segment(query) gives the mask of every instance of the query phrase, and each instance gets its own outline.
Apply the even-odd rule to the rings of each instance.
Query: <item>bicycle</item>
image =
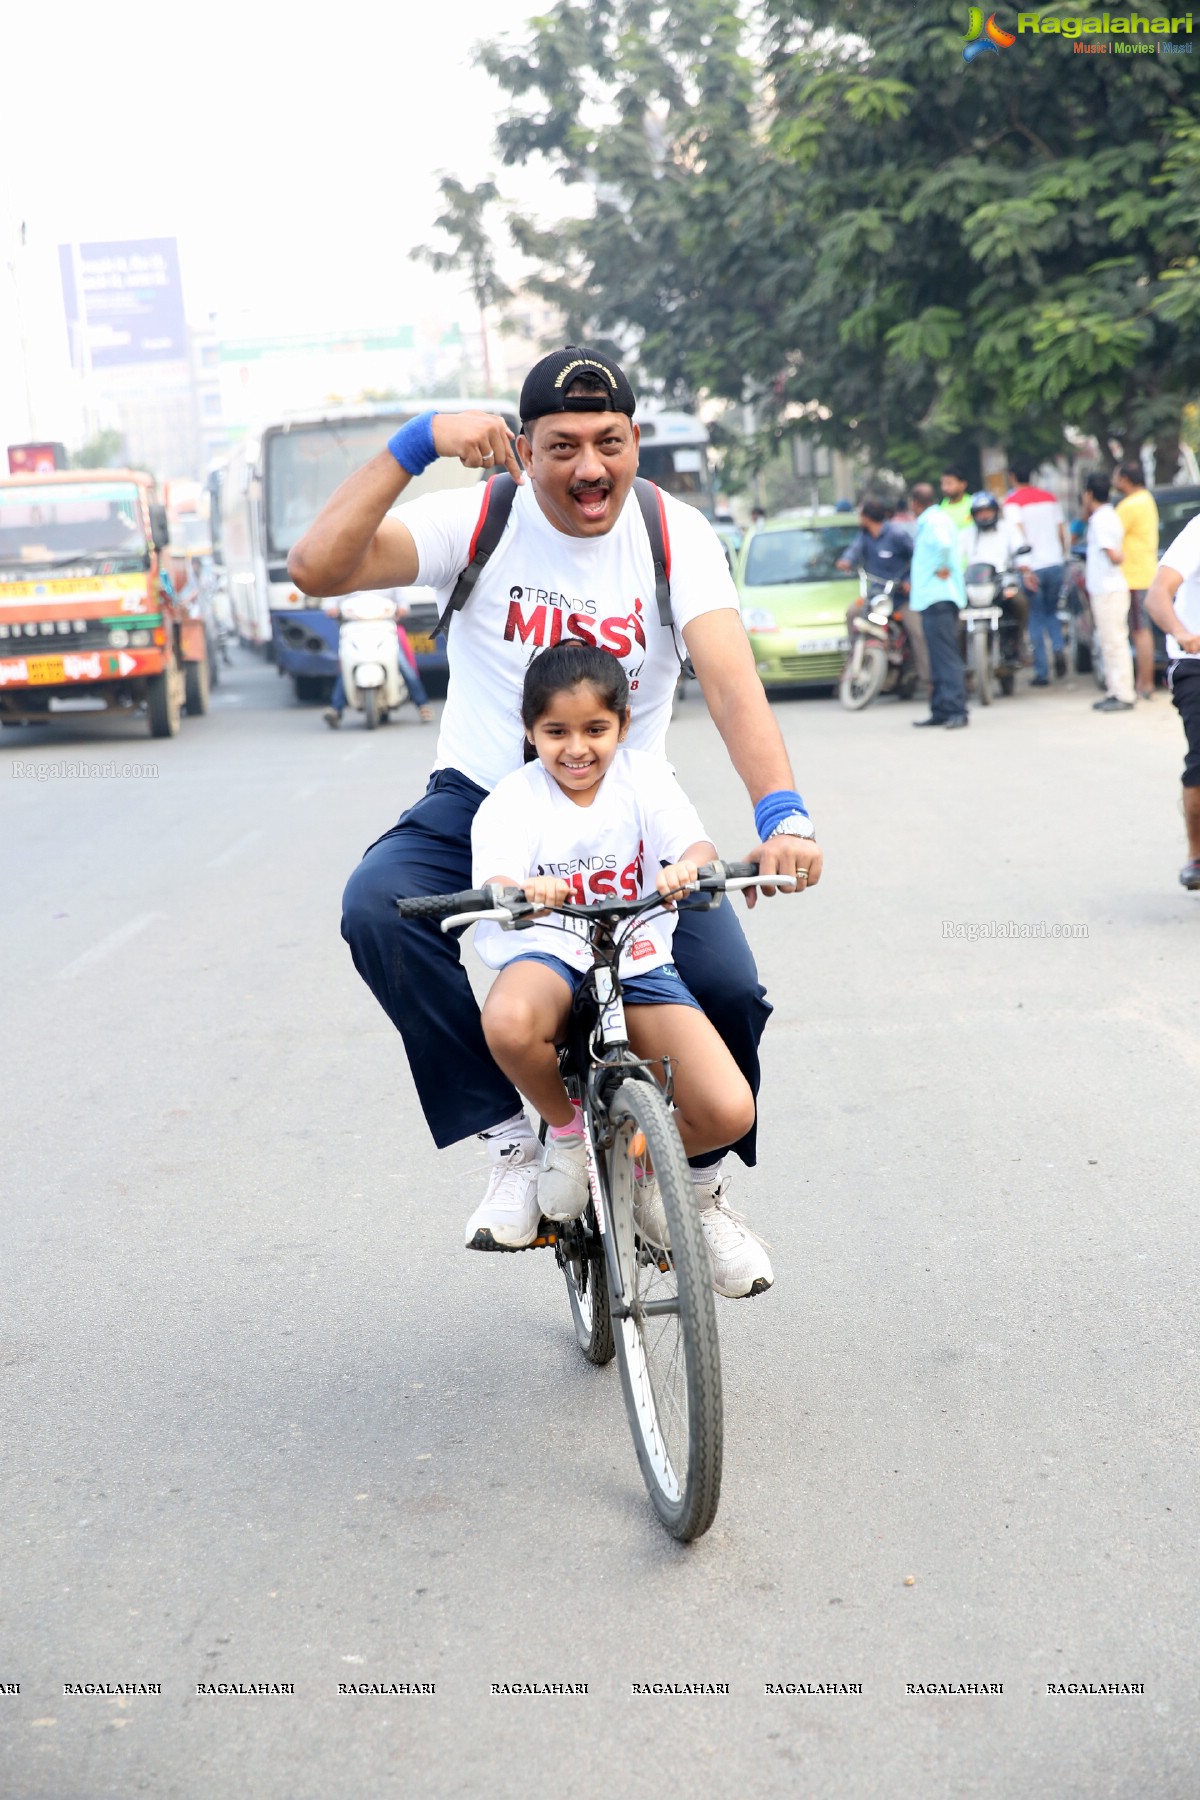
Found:
[[[577,1342],[589,1362],[601,1367],[616,1357],[639,1464],[657,1515],[673,1538],[690,1542],[711,1527],[720,1496],[723,1449],[722,1389],[717,1322],[707,1254],[684,1150],[671,1112],[672,1072],[669,1056],[656,1065],[634,1057],[627,1037],[619,965],[622,947],[645,917],[664,906],[661,895],[536,909],[518,888],[491,888],[398,900],[401,915],[439,921],[447,933],[487,918],[517,930],[550,912],[585,925],[594,960],[575,998],[559,1063],[568,1092],[582,1106],[591,1195],[581,1219],[561,1225],[544,1220],[531,1248],[552,1246],[566,1284]],[[710,897],[692,904],[718,906],[722,894],[762,884],[792,888],[793,877],[761,874],[756,865],[716,863],[702,867],[693,891]],[[656,1179],[666,1225],[663,1244],[652,1235],[652,1179]]]

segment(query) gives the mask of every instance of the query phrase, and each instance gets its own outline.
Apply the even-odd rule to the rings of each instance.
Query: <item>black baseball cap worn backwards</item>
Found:
[[[627,377],[612,358],[583,347],[568,345],[547,355],[530,370],[521,389],[519,408],[522,422],[529,423],[549,414],[569,411],[596,412],[613,411],[632,417],[636,406],[635,396]],[[607,393],[566,395],[566,391],[576,378],[585,374],[597,377],[606,385]]]

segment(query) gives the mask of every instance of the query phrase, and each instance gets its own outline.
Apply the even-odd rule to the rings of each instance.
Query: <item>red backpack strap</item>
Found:
[[[634,483],[634,490],[649,538],[655,573],[655,593],[660,622],[665,628],[674,629],[670,599],[671,556],[669,532],[662,492],[655,484],[644,478],[636,477]]]
[[[485,484],[483,499],[475,529],[470,542],[468,562],[460,574],[438,624],[438,631],[447,632],[452,614],[461,609],[469,597],[482,571],[499,542],[511,511],[516,490],[516,481],[506,472],[492,476]]]

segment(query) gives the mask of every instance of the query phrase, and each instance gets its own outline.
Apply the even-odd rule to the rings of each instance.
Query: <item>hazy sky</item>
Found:
[[[260,0],[214,0],[170,6],[133,0],[114,10],[75,0],[54,6],[11,0],[4,23],[4,145],[0,167],[0,262],[12,260],[17,221],[27,221],[26,335],[36,364],[47,356],[47,271],[58,242],[177,235],[189,316],[200,323],[213,311],[225,333],[313,331],[411,320],[434,311],[462,311],[458,277],[438,277],[407,259],[411,246],[431,240],[440,170],[472,183],[495,174],[505,195],[551,220],[578,206],[544,170],[502,171],[490,143],[505,98],[469,60],[479,38],[521,33],[539,0],[453,0],[446,5],[346,0],[303,12]],[[18,355],[11,279],[0,267],[0,418],[17,382]]]

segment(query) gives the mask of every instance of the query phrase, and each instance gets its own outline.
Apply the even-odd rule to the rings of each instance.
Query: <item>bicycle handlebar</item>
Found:
[[[525,899],[524,888],[492,884],[485,888],[448,894],[402,898],[395,903],[401,916],[441,921],[444,929],[452,929],[488,918],[509,921],[532,917],[534,912],[552,911],[586,919],[600,914],[627,918],[646,908],[661,905],[663,897],[656,893],[622,901],[600,901],[586,906],[570,900],[555,908],[536,908]],[[763,876],[756,864],[716,862],[701,866],[693,891],[708,892],[739,891],[759,884],[791,889],[796,886],[794,877],[778,874]]]

